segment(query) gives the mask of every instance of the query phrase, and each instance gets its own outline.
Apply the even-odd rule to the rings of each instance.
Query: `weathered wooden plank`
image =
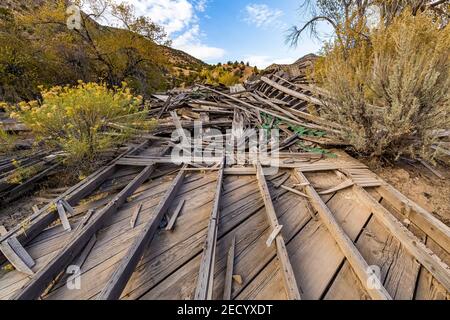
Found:
[[[35,265],[34,261],[20,244],[15,237],[11,237],[5,241],[0,244],[0,249],[11,264],[19,271],[28,275],[32,275],[35,273],[30,269]],[[3,235],[7,233],[7,230],[2,226],[0,226],[0,235]]]
[[[138,219],[139,214],[142,208],[142,203],[139,203],[136,207],[133,214],[131,219],[130,221],[130,225],[132,229],[136,226],[136,223]]]
[[[178,205],[171,217],[166,228],[166,232],[167,231],[173,230],[174,227],[177,219],[183,208],[186,201],[186,200],[183,199]]]
[[[79,253],[91,238],[94,233],[100,229],[111,216],[141,184],[149,178],[154,169],[153,165],[147,167],[132,181],[105,207],[101,210],[88,222],[86,226],[76,233],[52,260],[52,261],[36,273],[30,282],[13,298],[19,300],[27,300],[36,299],[44,290],[53,278],[57,276],[60,271]]]
[[[195,300],[212,300],[212,292],[214,284],[214,274],[215,254],[219,221],[219,216],[221,193],[224,173],[225,159],[223,159],[218,176],[215,196],[210,220],[201,261],[195,294]]]
[[[369,294],[373,299],[386,300],[391,300],[392,298],[380,282],[377,286],[369,287],[370,279],[370,275],[368,272],[369,266],[355,246],[353,242],[337,222],[332,213],[311,185],[307,185],[305,188],[306,192],[312,199],[312,205],[318,212],[320,218],[331,234],[347,259],[363,285]],[[294,173],[300,183],[305,183],[309,182],[302,172],[296,170]]]
[[[380,204],[369,194],[365,190],[358,186],[353,186],[355,194],[362,203],[371,208],[375,217],[391,232],[393,236],[399,240],[406,249],[408,251],[450,292],[450,267],[446,264],[410,231],[385,208]]]
[[[71,205],[75,205],[87,195],[97,188],[109,177],[116,171],[116,161],[128,154],[133,154],[138,152],[149,144],[149,141],[145,141],[144,143],[123,153],[113,160],[110,165],[105,168],[100,169],[81,182],[70,188],[59,197],[42,208],[38,212],[34,213],[21,224],[10,230],[4,236],[0,237],[0,243],[14,234],[23,246],[33,239],[44,229],[59,217],[53,207],[59,200],[64,199]],[[23,225],[27,225],[24,230]]]
[[[141,258],[145,248],[146,248],[156,232],[163,218],[170,206],[184,180],[185,170],[181,170],[174,180],[156,209],[155,210],[151,218],[139,235],[135,240],[133,244],[117,268],[105,287],[97,298],[99,300],[115,300],[119,298],[135,268]]]
[[[71,231],[72,229],[66,213],[63,205],[61,201],[58,201],[57,204],[57,209],[59,218],[63,227],[66,231]]]
[[[294,90],[290,89],[271,80],[266,77],[261,77],[261,80],[271,86],[282,92],[291,96],[307,102],[321,106],[323,106],[323,104],[319,99],[306,95]]]
[[[275,239],[277,250],[277,256],[280,261],[286,292],[290,300],[300,300],[301,298],[300,293],[289,258],[283,236],[279,234]],[[257,178],[260,192],[264,202],[267,216],[272,229],[272,231],[279,228],[279,222],[272,202],[271,197],[261,164],[257,163]]]
[[[233,278],[234,264],[235,254],[236,236],[234,236],[229,250],[228,252],[227,261],[227,265],[225,275],[225,282],[224,289],[223,300],[231,300],[231,294],[232,290]]]
[[[448,253],[450,253],[450,228],[441,221],[433,216],[432,214],[415,203],[406,197],[390,185],[386,184],[376,189],[379,194],[398,210],[401,212],[403,207],[407,206],[410,210],[407,218],[413,222],[438,244]]]
[[[324,195],[334,193],[341,190],[348,188],[354,185],[354,182],[350,180],[346,180],[337,186],[317,193],[320,195]]]

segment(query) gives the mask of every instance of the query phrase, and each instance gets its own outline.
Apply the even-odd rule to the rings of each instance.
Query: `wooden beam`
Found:
[[[281,187],[286,190],[291,192],[302,197],[306,198],[310,198],[311,197],[306,194],[295,189],[282,185]]]
[[[295,170],[294,173],[299,183],[303,183],[308,184],[304,187],[306,192],[312,199],[311,204],[318,213],[321,220],[335,240],[363,286],[367,291],[373,300],[392,300],[391,296],[383,286],[380,280],[378,286],[371,287],[368,283],[371,283],[371,274],[368,272],[369,266],[350,238],[348,236],[336,220],[333,214],[326,205],[314,188],[310,185],[308,180],[300,170]]]
[[[282,92],[291,96],[307,102],[321,106],[323,106],[323,104],[319,99],[306,95],[294,90],[290,89],[271,80],[266,77],[261,77],[261,80],[269,85]]]
[[[358,186],[353,186],[355,194],[363,205],[365,205],[372,210],[374,217],[386,227],[391,233],[416,260],[421,264],[450,292],[450,267],[445,263],[398,220],[393,215],[362,188]]]
[[[183,199],[178,205],[171,217],[165,230],[168,231],[174,230],[173,229],[174,227],[177,219],[183,208],[186,201],[186,200]],[[184,170],[185,172],[187,171],[185,170]]]
[[[325,195],[337,192],[338,191],[352,187],[355,183],[353,181],[349,179],[341,183],[335,187],[319,192],[319,195]]]
[[[116,300],[120,298],[122,292],[129,280],[147,247],[152,240],[161,223],[162,219],[167,212],[176,196],[179,189],[183,183],[185,175],[185,171],[181,169],[176,178],[175,178],[149,220],[143,229],[136,238],[125,256],[121,261],[108,282],[97,298],[97,300]]]
[[[209,224],[203,251],[199,273],[194,298],[196,300],[212,300],[212,294],[214,278],[215,262],[215,254],[219,221],[219,215],[221,195],[224,173],[225,159],[224,157],[218,175],[214,200]]]
[[[4,199],[0,202],[3,204],[7,204],[21,196],[22,194],[28,190],[33,187],[33,184],[46,177],[49,173],[53,171],[58,167],[60,166],[60,163],[57,163],[53,165],[37,174],[21,184],[9,191],[4,195]]]
[[[278,234],[275,239],[278,259],[280,263],[284,282],[288,297],[291,300],[300,300],[301,296],[289,258],[284,239],[281,234]],[[260,191],[262,197],[265,205],[265,209],[272,231],[279,229],[280,227],[278,220],[264,174],[263,169],[259,162],[256,169],[257,173],[257,178]]]
[[[22,223],[8,231],[8,233],[0,237],[0,243],[12,236],[16,236],[19,242],[24,245],[33,239],[58,218],[57,212],[54,208],[59,200],[65,199],[71,206],[75,206],[78,202],[97,188],[109,177],[116,171],[116,161],[117,161],[126,155],[138,152],[149,144],[149,140],[123,153],[111,162],[111,164],[104,168],[100,169],[81,182],[70,188],[60,196],[36,212],[26,219]]]
[[[297,125],[304,125],[303,121],[302,123],[297,121],[282,115],[273,112],[263,108],[258,107],[247,102],[230,95],[221,92],[211,88],[205,86],[199,85],[198,86],[200,87],[215,93],[226,97],[247,107],[273,116],[274,117],[284,120],[289,123]],[[243,111],[248,111],[244,109],[243,109]]]
[[[227,260],[227,264],[225,276],[224,291],[223,300],[227,301],[231,300],[232,288],[233,278],[235,253],[236,237],[233,237],[233,239],[230,248],[228,252]]]
[[[375,190],[385,199],[401,212],[402,206],[406,205],[411,209],[408,218],[411,221],[416,225],[438,244],[448,253],[450,253],[450,228],[441,221],[435,217],[429,212],[418,205],[406,197],[390,185],[386,183]]]
[[[52,280],[63,269],[71,262],[76,255],[80,253],[85,246],[96,232],[103,227],[104,223],[111,217],[134,191],[148,179],[154,170],[154,164],[142,170],[134,179],[103,208],[81,229],[71,237],[55,257],[44,267],[35,274],[27,285],[13,297],[17,300],[30,300],[38,298]]]
[[[15,237],[11,237],[0,244],[0,248],[8,260],[14,267],[18,271],[29,275],[33,275],[34,273],[31,268],[35,265],[35,262],[25,249],[20,244]],[[4,226],[0,226],[0,236],[7,232]]]

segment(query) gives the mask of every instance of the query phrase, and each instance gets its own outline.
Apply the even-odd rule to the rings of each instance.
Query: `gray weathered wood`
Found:
[[[136,225],[136,223],[138,219],[139,214],[142,208],[142,203],[139,203],[136,207],[133,213],[132,217],[130,221],[130,225],[132,229],[134,229]]]
[[[142,170],[140,174],[133,179],[120,193],[115,196],[113,200],[96,214],[84,227],[71,237],[59,252],[46,266],[39,270],[26,286],[16,294],[13,298],[17,300],[27,300],[36,299],[45,289],[54,277],[71,262],[74,257],[81,252],[81,251],[91,238],[117,210],[136,189],[144,182],[148,179],[154,170],[154,164]]]
[[[289,258],[284,240],[282,235],[278,234],[275,239],[277,250],[277,255],[280,262],[280,266],[282,273],[288,298],[292,300],[300,300],[301,296]],[[260,192],[264,202],[267,216],[272,230],[277,230],[279,227],[278,219],[273,205],[271,197],[264,174],[261,164],[257,163],[257,178]]]
[[[59,217],[59,218],[64,229],[64,230],[69,231],[73,230],[72,229],[66,213],[63,205],[61,201],[58,201],[57,204],[57,209]]]
[[[395,238],[399,240],[406,250],[410,252],[415,258],[420,263],[450,292],[450,267],[445,263],[421,241],[399,221],[385,208],[379,203],[365,190],[358,186],[354,186],[355,195],[358,197],[361,203],[371,208],[375,218],[387,228]]]
[[[34,261],[25,249],[20,244],[15,237],[11,237],[0,244],[0,248],[8,260],[17,270],[21,272],[29,275],[33,275],[35,273],[30,269],[35,265]],[[7,231],[4,226],[0,226],[0,235],[3,235],[7,233]]]
[[[356,247],[353,242],[345,232],[336,220],[333,214],[313,187],[309,184],[305,188],[306,192],[312,199],[311,203],[315,210],[317,211],[322,222],[327,228],[340,248],[355,272],[362,284],[373,299],[380,300],[393,300],[379,280],[378,286],[369,287],[369,285],[372,275],[368,272],[369,266]],[[296,170],[295,175],[300,183],[309,183],[309,182],[302,172]]]
[[[76,205],[79,201],[99,187],[102,183],[116,171],[116,162],[126,155],[138,152],[149,144],[149,140],[136,147],[124,152],[111,162],[111,164],[104,168],[100,169],[81,182],[70,188],[60,196],[30,216],[21,224],[8,231],[8,233],[0,237],[0,242],[2,242],[13,235],[24,245],[33,239],[43,230],[49,225],[55,221],[58,217],[57,213],[54,207],[59,200],[64,199],[71,205]],[[23,225],[27,226],[24,230]]]
[[[236,241],[236,237],[233,237],[233,239],[230,248],[228,252],[227,260],[227,264],[226,268],[225,277],[224,291],[223,300],[227,300],[225,301],[231,300],[231,296],[233,279],[235,251]]]
[[[209,224],[203,252],[201,262],[194,299],[197,300],[212,300],[212,294],[214,278],[215,260],[215,254],[219,221],[220,200],[224,173],[225,159],[223,159],[218,175],[214,200]]]
[[[121,261],[119,265],[116,269],[105,287],[97,298],[99,300],[115,300],[119,299],[122,292],[134,271],[146,248],[153,238],[160,224],[162,219],[167,212],[176,196],[178,191],[182,185],[184,180],[185,174],[185,170],[181,170],[172,183],[152,215],[150,219],[134,241],[126,255]]]
[[[399,211],[403,205],[407,205],[410,209],[408,218],[428,235],[448,253],[450,253],[450,228],[441,221],[435,217],[429,212],[418,205],[406,197],[390,185],[386,183],[384,185],[376,189],[380,195],[398,209]]]
[[[186,201],[184,198],[178,205],[171,217],[166,228],[166,231],[171,231],[174,227],[177,219],[182,210],[184,205]]]

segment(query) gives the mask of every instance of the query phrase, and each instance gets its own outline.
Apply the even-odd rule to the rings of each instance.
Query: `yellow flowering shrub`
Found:
[[[47,90],[41,89],[42,101],[20,102],[11,116],[21,121],[31,129],[38,141],[45,142],[48,146],[60,148],[70,155],[69,160],[76,161],[82,159],[93,160],[99,152],[123,143],[135,129],[148,128],[146,108],[142,107],[142,96],[135,97],[124,82],[121,87],[108,88],[105,84],[79,82],[77,86],[56,86]]]

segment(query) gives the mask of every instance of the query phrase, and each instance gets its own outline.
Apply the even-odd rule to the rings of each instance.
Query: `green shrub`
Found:
[[[441,29],[425,14],[412,15],[408,10],[394,20],[391,25],[372,30],[368,41],[359,41],[354,47],[346,50],[337,43],[325,49],[325,57],[316,64],[315,77],[329,93],[329,97],[324,99],[327,106],[322,111],[327,117],[345,127],[343,139],[350,143],[357,152],[374,157],[385,157],[395,159],[402,155],[414,158],[420,157],[432,161],[439,155],[430,147],[435,143],[434,130],[450,128],[450,106],[449,102],[450,88],[450,32],[449,27]]]

